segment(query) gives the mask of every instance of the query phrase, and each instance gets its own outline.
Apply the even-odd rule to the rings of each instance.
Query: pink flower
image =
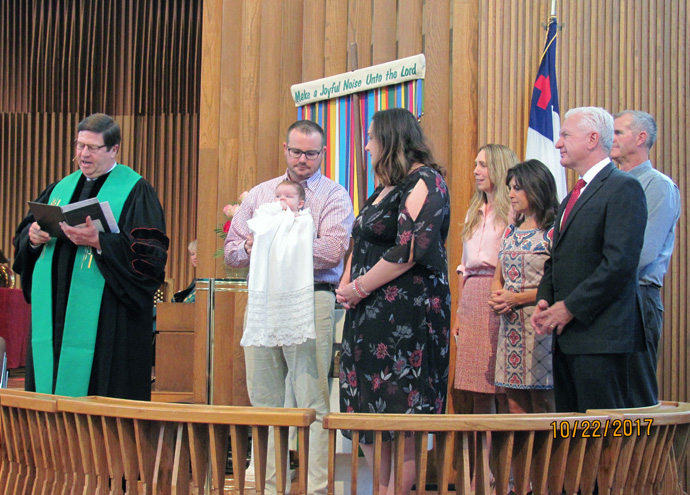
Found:
[[[356,373],[354,370],[349,372],[347,376],[349,386],[356,387],[357,385],[357,380]]]
[[[226,233],[228,233],[229,230],[231,225],[231,221],[227,221],[224,225],[223,227],[223,231]]]
[[[379,343],[377,346],[376,352],[376,356],[378,359],[382,359],[388,356],[387,347],[384,343]]]
[[[422,351],[418,349],[414,351],[413,351],[409,359],[410,364],[414,367],[419,367],[421,366],[422,358]]]
[[[391,302],[397,297],[399,289],[395,286],[389,286],[389,287],[385,289],[385,297],[386,301]]]
[[[419,402],[420,396],[419,398],[419,393],[417,390],[413,390],[409,393],[408,398],[408,406],[411,407],[415,405]]]
[[[240,195],[238,199],[239,203],[242,203],[247,196],[248,195],[248,191],[244,190]]]
[[[404,369],[405,365],[405,361],[404,359],[400,359],[394,363],[394,369],[396,373],[399,373]]]
[[[442,194],[446,192],[446,189],[444,181],[438,176],[436,176],[436,184],[437,188],[441,191]]]
[[[412,237],[412,232],[408,230],[401,233],[399,237],[400,241],[399,241],[401,245],[405,245],[409,243]]]
[[[371,228],[372,231],[376,234],[380,234],[385,231],[385,226],[382,221],[377,221]]]
[[[416,237],[417,241],[417,244],[420,248],[425,249],[430,245],[431,241],[431,240],[427,235],[426,233],[423,233]],[[433,225],[429,224],[429,229],[433,228]]]
[[[236,212],[239,205],[237,204],[228,204],[223,208],[223,212],[226,217],[228,218],[232,218]]]
[[[375,375],[372,379],[372,386],[373,390],[378,390],[382,382],[382,380],[379,375]]]

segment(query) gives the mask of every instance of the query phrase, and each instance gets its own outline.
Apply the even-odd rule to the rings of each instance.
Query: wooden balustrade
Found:
[[[251,428],[255,457],[256,493],[264,493],[266,455],[276,455],[278,494],[287,492],[288,427],[297,427],[299,439],[298,479],[292,493],[307,493],[309,425],[316,419],[312,409],[272,409],[140,402],[96,397],[75,399],[3,389],[0,393],[0,491],[4,494],[180,494],[225,493],[225,470],[230,440],[233,470],[233,493],[245,493],[245,472]],[[329,461],[329,493],[334,493],[336,464],[335,443],[337,430],[350,430],[356,445],[363,432],[373,432],[375,450],[373,472],[380,473],[382,433],[392,431],[396,492],[402,481],[404,435],[415,435],[416,494],[425,494],[428,462],[427,437],[432,434],[435,442],[436,492],[445,495],[453,484],[457,494],[507,493],[512,488],[516,494],[594,494],[681,494],[678,470],[685,463],[690,432],[690,403],[664,402],[655,407],[623,410],[594,410],[581,414],[515,415],[404,415],[330,414],[324,418],[323,427],[330,430]],[[345,489],[354,495],[358,490],[358,453],[353,449],[350,474]],[[269,429],[275,428],[275,453],[267,452]],[[375,483],[370,492],[379,493]]]
[[[537,494],[612,494],[682,494],[678,479],[678,469],[685,461],[690,431],[690,404],[665,402],[657,406],[639,409],[589,411],[585,414],[465,415],[404,415],[330,414],[324,418],[323,427],[330,430],[329,460],[329,495],[334,493],[336,465],[335,444],[337,430],[351,430],[353,443],[357,444],[363,431],[373,432],[374,448],[373,482],[381,468],[381,441],[383,432],[392,432],[396,493],[401,485],[403,464],[403,440],[406,435],[415,435],[416,481],[416,495],[425,493],[427,477],[427,436],[432,433],[436,444],[437,494],[447,494],[452,482],[457,494],[507,494],[511,488],[517,495],[530,493]],[[350,462],[351,474],[347,491],[354,495],[358,490],[358,462],[357,449],[353,449]],[[374,482],[370,493],[378,494],[378,484]],[[456,468],[456,476],[451,480],[451,465]]]
[[[285,493],[289,482],[286,470],[289,426],[297,428],[299,443],[298,487],[292,493],[307,494],[309,424],[315,420],[315,411],[310,409],[280,409],[153,403],[94,397],[75,399],[2,389],[0,393],[0,409],[2,420],[2,434],[0,446],[0,488],[3,494],[76,494],[184,494],[225,493],[225,472],[229,439],[231,443],[233,471],[233,493],[245,493],[245,472],[249,449],[249,429],[254,443],[256,492],[261,494],[264,489],[269,427],[274,427],[276,464],[278,493]]]

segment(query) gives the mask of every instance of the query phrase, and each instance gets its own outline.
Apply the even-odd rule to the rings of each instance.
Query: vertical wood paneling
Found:
[[[398,3],[397,29],[398,57],[403,58],[421,53],[422,51],[422,33],[423,11],[423,0],[399,0]]]
[[[309,80],[318,79],[324,77],[324,71],[325,63],[324,58],[325,42],[326,6],[323,0],[304,0],[304,21],[303,26],[304,38],[304,42],[302,46],[297,48],[302,50],[302,67],[303,75]]]
[[[0,6],[0,111],[4,137],[0,143],[0,193],[2,197],[3,221],[0,227],[0,248],[11,255],[11,241],[15,228],[27,210],[26,201],[34,199],[42,189],[76,169],[73,159],[73,143],[77,123],[88,114],[102,112],[112,115],[122,127],[123,137],[119,161],[132,167],[155,187],[162,202],[171,239],[167,275],[186,285],[193,275],[186,252],[187,239],[194,236],[196,217],[190,226],[185,212],[194,211],[196,203],[198,94],[188,91],[174,92],[190,74],[198,73],[198,67],[189,64],[198,60],[201,45],[198,3],[164,2],[141,0],[99,2],[80,10],[76,2],[24,1],[10,0]],[[181,135],[187,135],[188,142],[182,142]]]
[[[348,7],[348,36],[347,40],[348,46],[353,43],[357,43],[358,69],[372,65],[372,49],[371,45],[372,41],[372,2],[369,0],[349,0]],[[348,67],[351,67],[349,60],[348,61]]]
[[[346,72],[347,68],[347,57],[348,53],[347,46],[347,2],[340,0],[326,0],[326,14],[324,54],[325,70],[324,77],[328,77],[334,75]]]
[[[459,225],[467,203],[454,198],[469,199],[471,178],[472,161],[477,146],[489,142],[503,142],[513,147],[520,157],[524,152],[531,91],[544,39],[542,24],[546,22],[551,4],[547,1],[513,0],[426,2],[420,0],[398,0],[395,30],[398,58],[424,51],[429,69],[425,83],[426,107],[423,123],[441,162],[444,148],[453,152],[447,163],[452,186],[454,225]],[[558,16],[563,29],[559,32],[557,66],[562,113],[578,105],[602,105],[613,112],[637,106],[654,114],[660,125],[660,142],[653,150],[655,164],[677,181],[688,204],[685,171],[687,138],[681,130],[686,128],[688,72],[687,6],[679,0],[580,0],[558,3]],[[283,45],[281,74],[294,65],[285,63],[287,53],[299,52],[298,71],[282,79],[305,81],[345,71],[348,44],[358,42],[360,68],[388,57],[392,40],[389,22],[378,16],[394,2],[373,3],[367,0],[292,0],[290,11],[299,3],[303,20],[300,33]],[[688,379],[684,307],[688,304],[687,286],[687,221],[684,214],[678,229],[679,246],[666,283],[667,319],[664,346],[664,398],[685,399]],[[283,132],[296,113],[287,95],[281,97],[277,112]],[[459,257],[459,228],[453,228],[449,242],[452,260]],[[227,58],[245,49],[239,44],[224,49]],[[450,59],[448,30],[453,25],[453,55]],[[671,383],[672,367],[678,368],[679,381]],[[242,167],[254,170],[257,164],[240,160]],[[235,85],[233,80],[223,78],[223,89]],[[273,175],[282,172],[283,163],[277,163]],[[289,84],[285,81],[278,90],[287,93]],[[440,12],[444,12],[446,23],[442,25]],[[252,146],[240,140],[238,147]],[[442,63],[452,72],[443,73]],[[225,11],[224,24],[231,14]],[[284,6],[283,23],[288,18]],[[231,36],[223,28],[222,37]]]
[[[283,4],[282,45],[279,94],[280,100],[279,139],[272,145],[277,155],[275,166],[278,173],[286,168],[281,145],[285,138],[285,132],[289,126],[296,119],[296,112],[289,88],[293,85],[302,81],[301,71],[303,54],[302,50],[294,50],[292,46],[299,46],[302,42],[302,31],[303,5],[302,0],[288,0]],[[340,39],[345,39],[346,33],[346,14],[343,18],[333,19],[329,17],[327,8],[325,51],[324,55],[326,75],[330,75],[328,71],[337,70],[336,74],[342,71],[337,69],[346,63],[346,54],[344,48],[339,52],[338,47],[342,48],[342,44],[336,45],[331,42]],[[329,42],[329,35],[336,36]],[[248,185],[244,188],[247,189],[252,185]]]
[[[424,109],[426,118],[421,119],[425,135],[429,137],[436,160],[444,166],[448,166],[450,153],[450,95],[448,90],[451,78],[450,73],[450,2],[427,2],[425,9],[423,26],[424,32],[424,47],[427,60],[427,69],[425,83],[425,102]]]
[[[283,131],[297,115],[288,93],[290,84],[345,71],[349,42],[358,42],[360,68],[393,56],[402,57],[422,52],[427,55],[426,110],[422,122],[440,162],[448,165],[453,201],[453,227],[450,240],[451,262],[459,256],[459,227],[471,189],[463,181],[471,179],[472,159],[478,145],[488,142],[505,142],[523,157],[531,89],[545,34],[541,26],[547,19],[550,2],[523,0],[385,1],[285,0],[275,12],[275,2],[204,0],[204,47],[200,53],[201,10],[184,2],[141,0],[100,2],[83,11],[69,3],[0,1],[0,204],[3,210],[0,245],[8,253],[14,228],[25,211],[25,204],[45,186],[73,169],[71,144],[76,123],[86,114],[103,110],[117,117],[123,129],[122,160],[150,179],[161,194],[173,243],[169,267],[179,289],[193,276],[186,257],[186,245],[200,224],[200,275],[216,274],[221,264],[206,259],[220,242],[210,230],[219,222],[220,208],[250,186],[282,172],[284,165],[279,149]],[[577,0],[559,2],[558,77],[562,113],[575,106],[600,104],[612,112],[634,107],[651,112],[659,123],[659,141],[651,151],[654,164],[678,183],[685,206],[690,202],[687,180],[688,145],[689,25],[686,2],[679,0]],[[687,348],[688,264],[688,221],[685,207],[677,231],[677,245],[664,288],[666,311],[660,379],[664,399],[688,400],[690,377]],[[204,193],[197,199],[197,173]],[[203,116],[197,126],[196,111]]]
[[[239,115],[240,119],[239,138],[242,145],[239,150],[239,158],[238,163],[251,164],[255,167],[261,166],[257,163],[258,152],[257,129],[258,116],[257,111],[258,105],[260,66],[260,38],[261,2],[256,2],[252,0],[244,0],[242,8],[242,32],[240,56],[241,60],[241,71],[238,75],[240,84]],[[268,178],[264,176],[260,177],[252,177],[259,182]],[[246,173],[254,175],[249,166]]]
[[[280,155],[280,149],[278,145],[281,141],[280,136],[282,132],[280,128],[280,120],[275,118],[281,99],[280,74],[282,69],[281,58],[281,46],[283,42],[282,38],[275,35],[277,27],[282,25],[282,9],[276,7],[274,2],[266,1],[262,3],[261,28],[260,65],[260,75],[256,85],[260,84],[258,125],[255,130],[258,142],[257,173],[263,180],[273,177]]]
[[[222,241],[213,231],[214,226],[220,224],[222,220],[221,210],[217,205],[223,205],[236,201],[236,196],[229,194],[237,189],[241,174],[255,174],[256,170],[237,167],[239,152],[238,146],[241,122],[237,117],[239,105],[241,84],[219,85],[219,123],[224,129],[223,133],[214,130],[218,140],[215,145],[218,156],[217,168],[209,166],[200,177],[200,187],[214,192],[204,205],[205,211],[214,212],[206,216],[205,223],[202,230],[200,217],[198,234],[199,240],[198,253],[210,253],[222,246]],[[220,66],[218,76],[223,79],[239,80],[241,73],[241,56],[220,56],[220,54],[240,45],[242,34],[242,14],[243,6],[241,0],[235,0],[231,2],[222,2],[222,10],[213,21],[213,28],[207,33],[215,38],[216,45],[212,52],[218,59]],[[214,273],[222,260],[211,260],[209,255],[198,257],[204,260],[204,266],[199,267],[201,273]],[[212,248],[207,247],[206,239],[211,240]],[[256,180],[253,175],[244,180]],[[213,269],[207,267],[213,265]]]
[[[372,64],[378,64],[390,61],[396,59],[397,48],[396,37],[397,21],[396,14],[396,0],[380,0],[373,3],[372,44]]]
[[[476,117],[478,104],[479,59],[478,55],[479,7],[475,0],[454,0],[452,14],[452,61],[463,59],[465,63],[452,63],[451,110],[451,157],[447,164],[448,170],[447,180],[451,194],[451,231],[456,235],[450,235],[447,244],[451,285],[454,292],[457,283],[455,268],[461,263],[462,249],[462,239],[456,234],[460,231],[464,218],[465,212],[474,192],[474,184],[472,170],[478,144],[478,121]],[[455,346],[451,346],[450,362],[455,363]],[[449,385],[453,387],[454,373],[450,372]],[[454,401],[455,413],[462,409],[462,404],[456,405]],[[454,298],[453,308],[457,308],[457,302]]]
[[[684,207],[677,229],[677,242],[664,288],[665,316],[659,376],[662,399],[687,401],[690,391],[690,372],[688,368],[687,307],[690,302],[688,291],[688,235],[686,206],[690,200],[687,184],[687,150],[690,143],[687,132],[688,89],[690,82],[687,57],[689,52],[687,3],[682,1],[644,0],[577,0],[558,3],[558,20],[563,26],[558,39],[557,72],[562,117],[569,108],[590,105],[602,106],[613,113],[629,108],[647,111],[656,118],[659,128],[658,140],[652,151],[652,160],[657,168],[671,177],[679,186]],[[548,17],[549,2],[522,2],[516,16],[513,3],[493,0],[479,3],[479,103],[477,118],[480,143],[506,140],[505,128],[496,121],[515,112],[513,96],[524,94],[523,108],[527,109],[540,53],[543,48],[543,30],[540,26]],[[508,138],[519,156],[524,156],[525,134],[529,116],[527,111],[507,120]],[[498,32],[494,26],[505,26],[506,17],[517,20],[517,56],[500,41],[507,33]],[[525,65],[524,77],[513,77],[513,63]],[[507,91],[504,84],[507,77],[511,82]],[[569,181],[574,181],[574,174],[569,172]]]

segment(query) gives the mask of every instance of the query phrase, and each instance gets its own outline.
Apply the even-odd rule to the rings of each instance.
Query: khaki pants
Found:
[[[310,445],[309,452],[308,494],[325,494],[327,485],[328,432],[322,428],[322,417],[329,412],[329,397],[328,374],[331,360],[335,318],[334,311],[335,297],[333,293],[326,291],[316,291],[314,295],[316,338],[299,345],[276,347],[256,347],[250,346],[244,348],[248,394],[252,405],[256,407],[283,407],[285,401],[286,383],[292,388],[297,408],[312,408],[316,410],[316,420],[310,428],[309,441]],[[273,432],[269,431],[266,494],[271,495],[276,494],[275,464]]]

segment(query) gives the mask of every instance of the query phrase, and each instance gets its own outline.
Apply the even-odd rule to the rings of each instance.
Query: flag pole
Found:
[[[551,16],[555,16],[556,14],[556,10],[557,0],[551,0]]]

